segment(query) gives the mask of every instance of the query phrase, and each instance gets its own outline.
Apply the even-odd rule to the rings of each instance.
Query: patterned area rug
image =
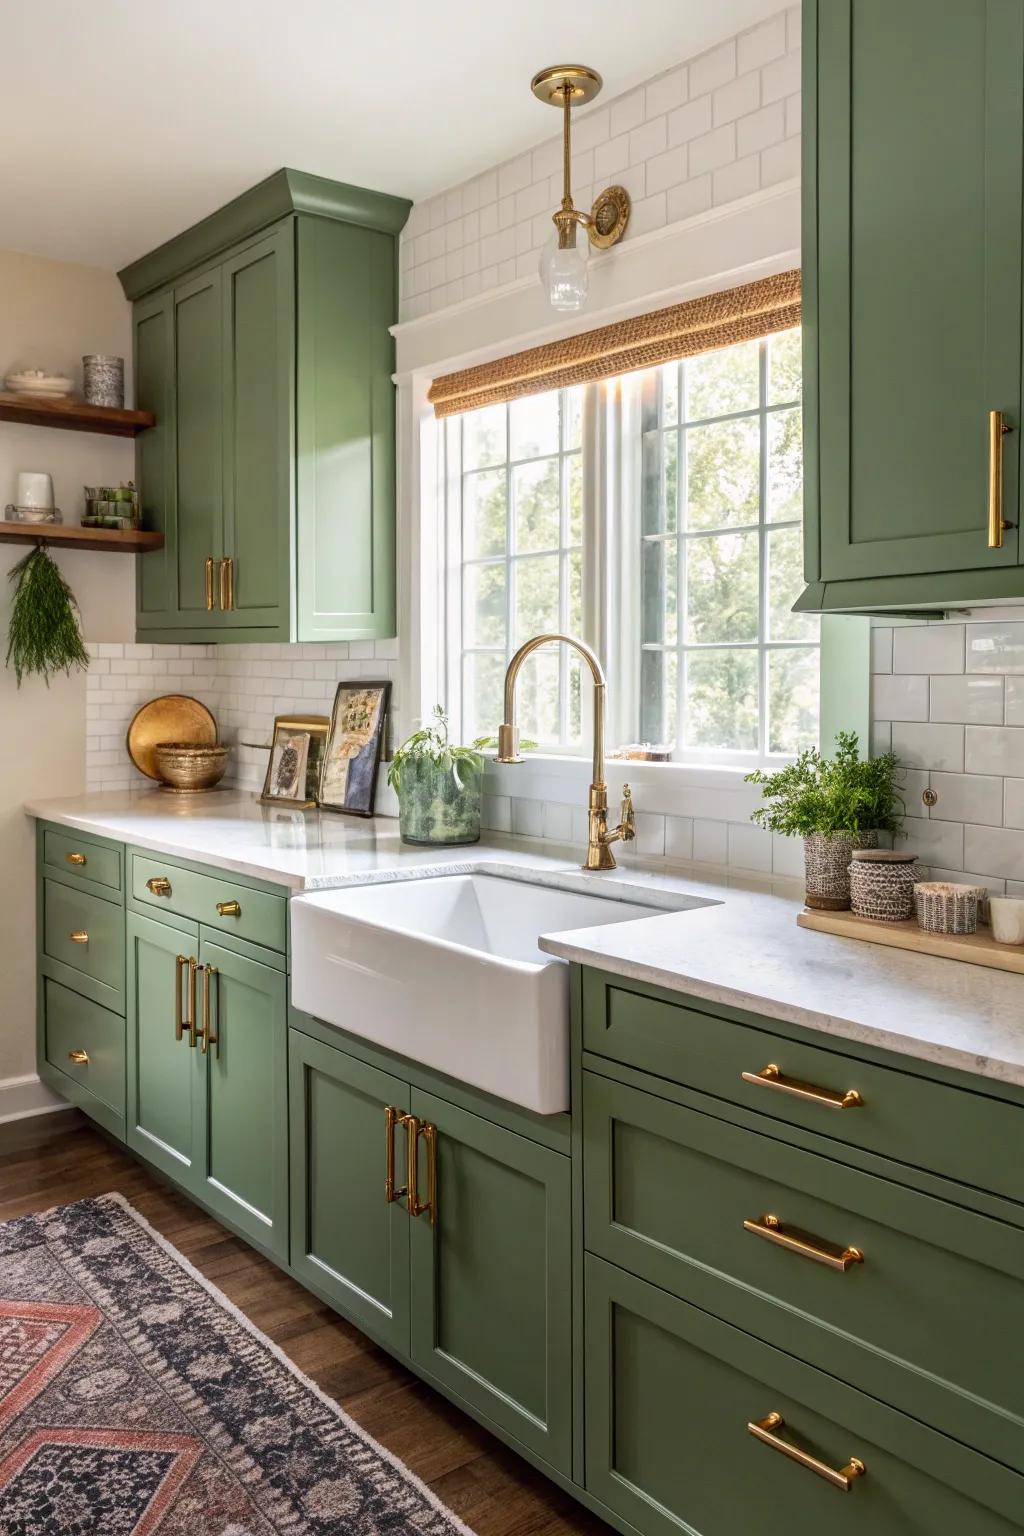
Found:
[[[362,1431],[117,1194],[0,1224],[0,1536],[271,1536],[457,1536],[471,1534],[405,1467]]]

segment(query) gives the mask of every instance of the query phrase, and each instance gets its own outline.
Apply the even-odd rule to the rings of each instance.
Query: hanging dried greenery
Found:
[[[44,546],[38,545],[8,573],[10,580],[16,583],[10,618],[7,666],[13,665],[19,688],[25,675],[40,674],[49,686],[49,678],[60,670],[70,675],[72,668],[88,669],[89,657],[81,635],[78,606],[72,591]]]

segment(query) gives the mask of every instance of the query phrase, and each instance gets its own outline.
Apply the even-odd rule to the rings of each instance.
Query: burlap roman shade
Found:
[[[595,381],[757,338],[798,325],[801,318],[801,271],[789,271],[527,350],[481,365],[437,378],[427,394],[438,418],[560,387]]]

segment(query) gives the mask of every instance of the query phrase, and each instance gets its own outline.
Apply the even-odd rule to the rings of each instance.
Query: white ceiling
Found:
[[[208,0],[0,0],[4,130],[0,138],[0,247],[107,267],[119,267],[154,247],[283,165],[419,200],[546,139],[558,128],[553,114],[530,95],[529,80],[538,67],[568,60],[588,63],[604,74],[606,99],[780,9],[780,0],[512,0],[498,7],[490,0]]]

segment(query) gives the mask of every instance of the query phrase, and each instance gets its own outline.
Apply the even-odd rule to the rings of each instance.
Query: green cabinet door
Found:
[[[291,560],[294,501],[291,461],[294,407],[294,230],[290,221],[226,261],[222,267],[223,350],[224,555],[232,560],[232,591],[229,608],[221,620],[226,629],[266,628],[268,639],[288,639],[292,574]]]
[[[217,943],[204,932],[199,950],[198,1017],[201,1038],[194,1051],[199,1063],[202,1104],[196,1127],[197,1192],[202,1200],[261,1246],[286,1260],[288,1249],[287,1022],[287,978],[280,969],[241,955]],[[204,1052],[202,1041],[207,1017],[210,1037]]]
[[[224,465],[222,386],[222,274],[217,267],[174,289],[175,396],[175,614],[179,626],[218,627],[222,618],[218,608],[207,609],[207,561],[223,557],[223,499]]]
[[[353,1321],[401,1355],[409,1352],[409,1222],[405,1199],[385,1200],[388,1147],[387,1106],[404,1113],[410,1104],[408,1084],[291,1029],[289,1055],[291,1199],[291,1271],[334,1302]],[[391,1134],[398,1189],[405,1183],[405,1131],[397,1125]]]
[[[187,1031],[180,1040],[176,1039],[176,979],[177,955],[197,956],[196,940],[190,934],[131,912],[127,918],[127,1144],[190,1193],[198,1193],[199,1177],[196,1156],[204,1064],[197,1049],[190,1048]],[[183,1002],[187,1011],[189,989],[186,971]]]
[[[571,1294],[570,1159],[422,1091],[412,1089],[412,1114],[429,1132],[419,1140],[418,1179],[420,1200],[425,1201],[434,1182],[436,1209],[411,1220],[412,1358],[418,1366],[563,1474],[569,1475],[571,1455]]]
[[[390,637],[395,633],[395,437],[394,350],[389,328],[395,317],[395,242],[391,234],[300,215],[297,233],[298,370],[297,393],[297,594],[296,639],[311,641]]]
[[[937,11],[933,0],[804,0],[805,135],[803,247],[805,282],[806,575],[810,582],[864,581],[860,596],[871,606],[869,581],[944,572],[997,571],[1018,561],[1018,530],[1009,528],[1002,549],[988,547],[989,412],[999,409],[1015,432],[1003,444],[1005,516],[1017,525],[1021,411],[1021,204],[1024,97],[1024,10],[1018,0],[959,0]],[[876,600],[899,598],[899,588],[875,588]],[[919,601],[928,599],[929,585],[905,587]],[[952,586],[932,583],[937,595],[955,596]]]

